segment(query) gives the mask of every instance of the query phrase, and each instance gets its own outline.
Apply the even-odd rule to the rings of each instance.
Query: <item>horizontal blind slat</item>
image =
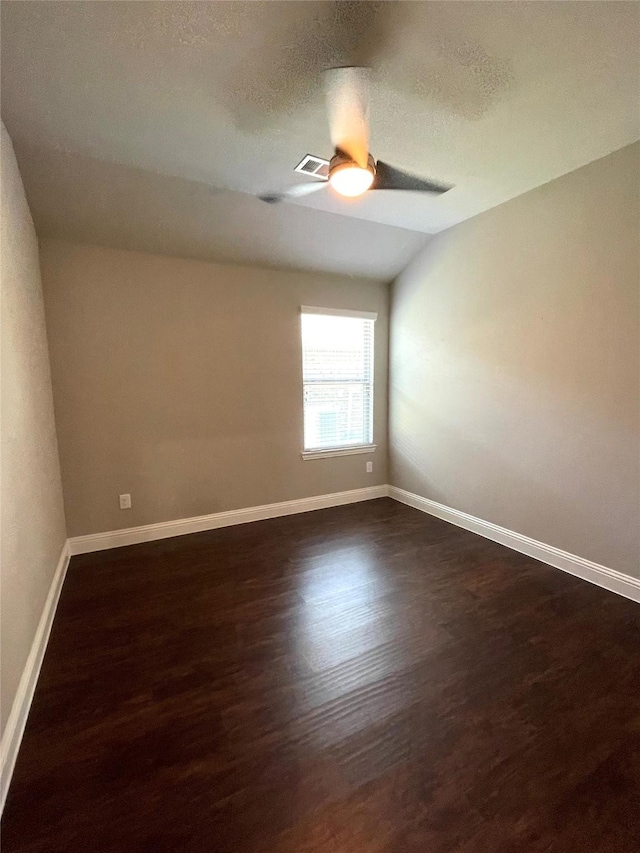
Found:
[[[317,313],[301,316],[302,329],[305,449],[319,449],[372,443],[374,320],[357,317],[330,316]]]

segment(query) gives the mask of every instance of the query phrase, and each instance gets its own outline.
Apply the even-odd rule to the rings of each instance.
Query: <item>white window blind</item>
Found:
[[[303,307],[301,317],[303,365],[304,451],[325,450],[371,445],[373,438],[374,323],[376,315],[334,311]]]

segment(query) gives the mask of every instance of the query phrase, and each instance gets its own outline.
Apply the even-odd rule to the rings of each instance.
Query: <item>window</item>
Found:
[[[301,317],[303,368],[304,444],[303,458],[315,458],[328,455],[370,452],[375,449],[373,438],[374,324],[377,314],[314,308],[303,306]]]

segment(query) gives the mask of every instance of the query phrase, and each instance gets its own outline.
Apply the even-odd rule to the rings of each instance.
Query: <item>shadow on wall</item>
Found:
[[[571,235],[566,233],[555,250],[533,251],[529,243],[525,254],[514,250],[494,276],[494,289],[472,285],[487,272],[479,268],[479,258],[472,252],[459,251],[465,229],[474,230],[474,241],[491,240],[494,229],[487,213],[443,233],[415,258],[401,277],[401,294],[392,300],[393,317],[403,324],[402,334],[391,348],[390,372],[397,377],[409,360],[437,378],[444,377],[450,389],[458,388],[463,397],[480,382],[486,384],[479,402],[506,397],[511,411],[533,391],[542,407],[565,410],[564,420],[573,433],[587,419],[587,430],[594,418],[622,435],[638,430],[638,412],[617,403],[629,390],[623,383],[606,382],[612,329],[626,332],[631,339],[634,322],[637,330],[637,297],[616,287],[616,258],[590,252],[589,246],[582,247],[579,257],[564,249]],[[601,288],[591,286],[569,293],[563,292],[556,282],[564,276],[587,280],[595,272],[600,278]],[[456,255],[455,278],[471,283],[463,288],[451,288],[451,256]],[[515,236],[527,244],[527,235],[523,229]],[[627,328],[621,329],[619,315],[626,317]],[[637,359],[637,351],[628,351],[629,360]],[[593,392],[593,383],[600,384],[600,395]],[[523,281],[535,283],[535,287],[521,286]],[[408,322],[407,310],[414,318]]]
[[[628,558],[635,551],[637,523],[630,502],[627,515],[610,513],[608,495],[603,492],[603,483],[617,482],[616,488],[631,495],[638,486],[635,471],[627,464],[637,439],[627,424],[616,425],[616,440],[612,441],[612,423],[585,404],[580,407],[539,388],[533,394],[532,386],[503,375],[496,381],[496,367],[449,357],[445,366],[435,358],[424,369],[430,376],[418,397],[412,388],[394,386],[390,434],[391,482],[422,496],[595,561],[611,565],[611,540],[616,544],[618,558],[611,567],[632,573],[638,569]]]

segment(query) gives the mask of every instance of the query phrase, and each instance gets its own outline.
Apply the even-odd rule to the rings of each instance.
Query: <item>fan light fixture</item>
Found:
[[[341,197],[354,198],[364,195],[368,190],[385,191],[389,190],[418,192],[439,195],[450,190],[451,186],[413,175],[374,158],[369,151],[369,123],[368,114],[370,69],[352,66],[329,69],[324,72],[331,142],[335,153],[330,161],[308,154],[296,168],[295,172],[312,175],[316,179],[306,183],[298,183],[283,191],[267,193],[260,196],[263,201],[273,203],[305,197],[309,194],[321,191],[329,184]]]
[[[372,186],[374,175],[371,170],[347,163],[332,170],[329,179],[330,184],[336,192],[345,197],[356,197],[365,193]]]

